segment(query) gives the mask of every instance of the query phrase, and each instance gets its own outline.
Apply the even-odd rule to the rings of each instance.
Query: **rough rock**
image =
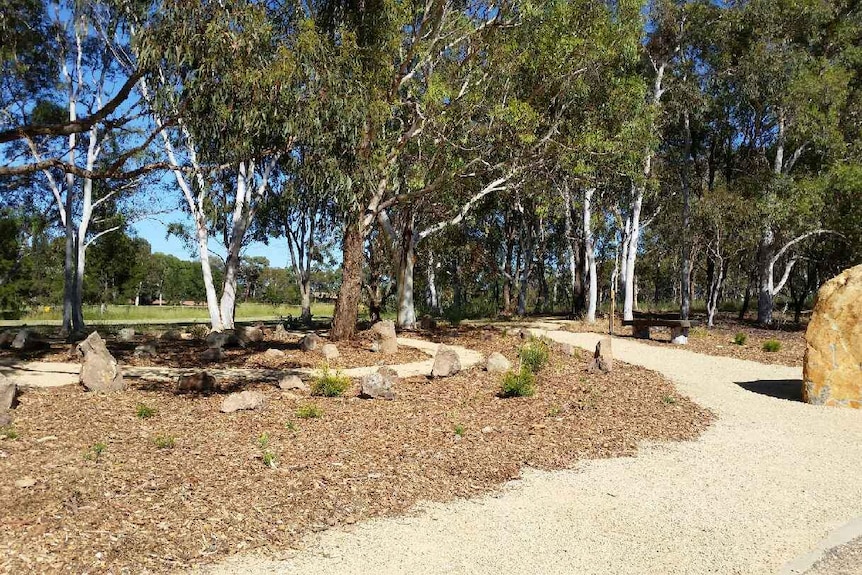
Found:
[[[6,349],[10,348],[15,339],[16,335],[15,331],[9,330],[4,330],[0,335],[0,349]]]
[[[361,390],[359,396],[365,399],[381,399],[390,400],[395,399],[395,394],[393,388],[400,380],[394,370],[387,367],[383,367],[378,370],[378,372],[366,375],[361,380]]]
[[[302,338],[299,343],[302,351],[307,352],[316,351],[318,347],[322,345],[322,339],[317,334],[313,333],[309,333]]]
[[[263,409],[266,404],[266,399],[264,395],[258,392],[252,391],[243,391],[238,393],[233,393],[227,396],[222,403],[221,410],[224,413],[230,413],[241,410],[256,410]]]
[[[121,328],[117,333],[117,337],[118,341],[125,342],[130,342],[134,340],[136,333],[134,328]]]
[[[17,394],[17,386],[15,383],[11,382],[4,376],[0,373],[0,412],[8,411],[15,406]]]
[[[200,360],[207,362],[217,362],[223,360],[224,354],[222,347],[211,347],[206,350],[200,354]]]
[[[273,338],[278,341],[283,341],[289,339],[290,335],[285,328],[283,323],[278,323],[272,335]]]
[[[133,354],[136,357],[152,357],[156,356],[157,352],[155,345],[150,343],[142,344],[135,347]]]
[[[177,330],[168,330],[161,334],[160,339],[166,341],[178,341],[182,339],[182,334]]]
[[[376,322],[372,327],[371,330],[375,342],[378,343],[378,351],[383,354],[390,354],[397,353],[398,349],[396,330],[394,321],[389,320]]]
[[[862,408],[862,264],[844,271],[824,284],[819,290],[814,310],[806,332],[806,346],[803,382],[803,401],[814,404]]]
[[[240,347],[241,343],[238,337],[231,331],[226,331],[222,332],[213,332],[207,335],[204,342],[211,348],[231,348]]]
[[[459,358],[455,350],[452,348],[441,344],[436,352],[431,374],[434,377],[449,377],[454,375],[461,370],[461,366]]]
[[[285,375],[279,382],[279,388],[286,391],[293,390],[308,391],[309,389],[308,385],[297,375]]]
[[[595,372],[599,371],[607,373],[611,372],[613,368],[612,341],[610,338],[603,338],[597,342],[594,357],[588,368],[589,372]]]
[[[262,329],[256,326],[246,326],[237,328],[235,332],[239,342],[242,347],[246,347],[251,343],[257,343],[264,340],[264,334]]]
[[[15,487],[21,489],[28,488],[34,486],[38,482],[34,478],[30,477],[25,477],[14,482]]]
[[[566,343],[560,345],[560,350],[563,355],[570,356],[579,356],[579,349],[571,344]]]
[[[217,383],[215,378],[205,371],[179,377],[174,389],[175,394],[193,393],[208,394],[217,390]]]
[[[508,359],[499,352],[495,352],[490,354],[486,361],[486,371],[493,373],[505,372],[511,369],[512,365]]]
[[[328,343],[324,345],[319,349],[321,353],[327,361],[338,359],[340,356],[340,352],[335,344]]]
[[[426,315],[421,318],[419,323],[421,330],[431,331],[437,329],[437,322],[431,317]]]
[[[281,358],[285,356],[285,353],[281,350],[273,348],[269,348],[264,352],[264,356],[271,358]]]
[[[12,349],[23,351],[27,351],[44,348],[47,344],[39,338],[39,335],[35,332],[28,329],[22,329],[17,334],[11,344]]]
[[[12,411],[0,411],[0,428],[5,427],[11,426],[14,420],[13,413]]]
[[[94,331],[82,342],[77,347],[77,351],[80,357],[84,357],[79,376],[80,383],[89,391],[105,392],[120,391],[125,389],[123,377],[116,360],[108,351],[102,338]]]

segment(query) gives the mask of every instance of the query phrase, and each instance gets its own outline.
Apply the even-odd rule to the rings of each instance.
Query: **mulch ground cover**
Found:
[[[0,569],[13,573],[46,572],[165,572],[217,560],[231,554],[252,550],[273,554],[300,546],[307,534],[373,517],[403,513],[422,500],[444,501],[494,490],[529,466],[544,469],[568,468],[585,459],[634,455],[641,440],[691,440],[707,427],[713,415],[676,393],[671,383],[652,371],[617,363],[612,374],[587,373],[588,354],[566,356],[553,344],[550,364],[539,374],[536,395],[527,398],[499,399],[501,375],[473,369],[445,379],[414,378],[401,381],[394,401],[357,399],[358,383],[342,398],[318,398],[281,391],[270,385],[248,386],[264,393],[269,403],[264,410],[220,414],[221,396],[173,396],[164,385],[132,381],[129,390],[114,394],[86,393],[76,386],[25,391],[15,412],[15,438],[0,439]],[[459,334],[439,334],[451,343],[502,353],[515,362],[521,339],[492,329],[461,329]],[[319,418],[300,418],[296,411],[313,404],[321,410]],[[155,410],[150,417],[139,418],[141,404]],[[264,463],[274,457],[274,468]]]

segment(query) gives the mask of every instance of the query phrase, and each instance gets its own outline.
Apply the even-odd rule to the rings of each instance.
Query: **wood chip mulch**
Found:
[[[612,374],[588,374],[586,352],[579,357],[563,355],[554,347],[549,366],[540,373],[535,397],[498,399],[500,376],[474,369],[443,380],[411,379],[400,382],[395,401],[357,400],[356,383],[344,398],[308,398],[265,385],[249,386],[265,394],[269,405],[262,411],[220,414],[221,396],[177,398],[158,386],[133,383],[126,392],[106,395],[85,393],[75,386],[25,391],[15,414],[16,439],[0,439],[0,572],[163,572],[211,562],[249,549],[274,554],[299,546],[310,533],[375,517],[402,513],[424,500],[443,501],[485,493],[518,476],[524,465],[544,469],[570,468],[583,459],[632,456],[642,440],[692,440],[707,427],[714,416],[677,393],[671,383],[654,372],[618,363]],[[472,331],[450,341],[467,347],[482,342],[482,352],[498,351],[515,360],[520,339]],[[311,403],[324,411],[319,419],[299,419],[295,410]],[[156,410],[150,418],[137,417],[139,403]],[[264,466],[263,452],[274,454],[276,467]],[[31,487],[17,487],[15,482],[29,478],[36,481]]]

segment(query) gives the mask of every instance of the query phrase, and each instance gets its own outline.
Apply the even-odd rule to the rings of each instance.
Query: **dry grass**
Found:
[[[411,379],[399,384],[395,401],[370,401],[355,399],[356,385],[342,398],[309,398],[262,385],[252,386],[267,395],[268,407],[262,412],[218,413],[221,397],[175,397],[159,386],[139,384],[121,394],[88,394],[75,387],[26,391],[16,412],[17,440],[0,440],[0,568],[9,572],[160,572],[212,561],[243,550],[280,551],[300,544],[307,533],[372,517],[402,513],[421,500],[442,501],[489,491],[518,476],[523,465],[547,469],[568,468],[582,459],[633,455],[642,440],[688,440],[698,435],[712,419],[710,414],[676,393],[672,385],[656,373],[618,363],[613,374],[587,375],[586,360],[552,352],[550,364],[538,375],[535,397],[499,399],[500,376],[474,370],[443,380]],[[482,342],[482,351],[498,350],[515,360],[520,339],[485,330],[466,330],[456,343]],[[296,410],[311,403],[323,409],[321,418],[297,419]],[[264,465],[260,438],[267,433],[266,450],[278,461],[275,469]],[[135,413],[140,403],[155,409],[155,416],[141,420]],[[37,484],[26,489],[14,488],[14,480],[32,476]],[[95,444],[105,444],[98,458],[84,458]],[[172,447],[157,438],[174,438]]]

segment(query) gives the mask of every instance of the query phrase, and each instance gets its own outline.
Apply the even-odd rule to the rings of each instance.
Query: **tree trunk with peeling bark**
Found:
[[[350,339],[355,335],[356,329],[357,315],[362,283],[363,241],[364,235],[361,223],[357,221],[345,221],[342,248],[343,257],[342,266],[342,281],[337,298],[330,334],[330,338],[334,341],[342,341]]]

